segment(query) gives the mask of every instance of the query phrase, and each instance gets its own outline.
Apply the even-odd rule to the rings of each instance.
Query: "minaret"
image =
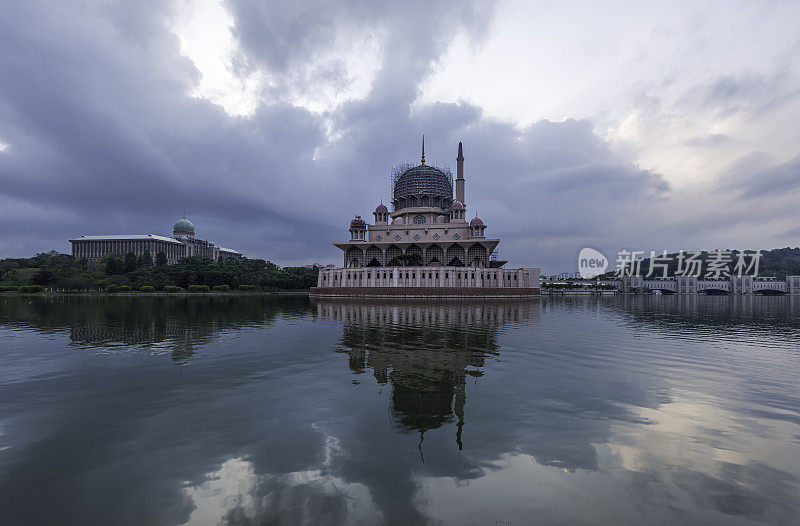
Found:
[[[424,134],[422,137],[422,149],[421,164],[424,165],[425,165],[425,161],[424,142]]]
[[[462,151],[462,144],[463,143],[459,142],[458,150],[457,165],[456,192],[455,198],[463,204],[465,204],[465,195],[464,197],[465,189],[465,182],[463,174],[463,167],[464,157]]]

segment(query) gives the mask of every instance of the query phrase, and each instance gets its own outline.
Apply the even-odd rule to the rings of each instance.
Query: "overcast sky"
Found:
[[[330,244],[348,239],[348,221],[357,213],[368,218],[380,200],[389,201],[389,173],[396,163],[418,161],[420,137],[425,133],[427,160],[454,167],[458,140],[464,141],[467,214],[479,214],[488,225],[487,235],[501,237],[500,256],[514,266],[541,266],[545,272],[574,271],[577,252],[587,245],[613,256],[619,249],[769,248],[800,245],[800,5],[796,2],[479,2],[375,1],[281,2],[198,0],[118,2],[29,0],[4,4],[0,26],[0,257],[27,256],[52,249],[69,252],[68,239],[85,234],[170,234],[172,223],[186,211],[200,237],[280,264],[341,263],[340,251]]]

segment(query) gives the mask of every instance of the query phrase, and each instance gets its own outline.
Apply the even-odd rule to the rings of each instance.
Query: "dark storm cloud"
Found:
[[[420,136],[425,132],[428,160],[454,167],[458,140],[465,141],[468,214],[480,213],[489,226],[488,234],[502,236],[501,252],[516,265],[568,266],[579,248],[598,241],[617,247],[629,232],[630,218],[670,195],[664,179],[615,155],[585,120],[541,121],[523,129],[483,116],[480,108],[465,102],[426,104],[417,103],[421,87],[454,36],[462,31],[479,44],[493,19],[490,7],[452,2],[405,4],[323,2],[313,5],[230,1],[229,6],[241,50],[236,66],[249,71],[268,71],[274,82],[261,93],[263,100],[251,117],[233,117],[211,102],[189,96],[201,76],[191,61],[180,55],[178,39],[165,24],[172,7],[161,2],[113,5],[31,2],[8,5],[0,26],[0,140],[10,145],[0,156],[0,256],[24,256],[53,248],[68,251],[67,239],[84,234],[133,233],[168,234],[175,219],[185,211],[196,224],[198,235],[248,254],[281,262],[338,262],[338,252],[330,243],[347,239],[347,223],[355,212],[369,218],[380,199],[388,200],[388,175],[394,164],[418,159]],[[287,102],[300,84],[345,82],[346,72],[335,63],[316,67],[314,59],[337,39],[366,31],[379,36],[380,63],[368,95],[319,114]],[[607,233],[619,228],[614,240]]]
[[[789,76],[784,71],[771,76],[752,73],[737,75],[722,75],[701,90],[702,97],[700,98],[701,104],[717,108],[723,117],[744,110],[760,114],[780,108],[788,100],[796,97],[800,94],[790,81]]]
[[[800,156],[782,163],[777,163],[763,169],[759,167],[767,161],[764,156],[755,154],[750,156],[737,165],[731,172],[727,187],[738,191],[742,197],[747,199],[768,198],[795,193],[800,187]]]
[[[17,4],[3,20],[0,94],[4,119],[0,134],[12,147],[0,158],[4,195],[21,208],[15,214],[29,229],[3,222],[24,238],[17,250],[29,252],[64,246],[64,239],[84,233],[168,232],[173,217],[186,210],[199,219],[201,233],[230,244],[246,242],[235,233],[246,228],[251,250],[266,242],[252,224],[273,225],[270,240],[296,234],[311,221],[308,217],[276,209],[263,199],[264,194],[279,189],[281,183],[270,185],[269,178],[289,180],[294,172],[308,172],[314,148],[324,139],[320,122],[304,110],[280,104],[261,107],[252,119],[231,119],[218,106],[186,96],[198,74],[191,63],[178,54],[177,39],[165,29],[162,18],[167,15],[155,5],[146,17],[137,12],[89,12],[86,6],[41,6]],[[50,215],[57,211],[76,216],[55,230],[42,228]],[[12,250],[14,233],[6,230],[12,241],[4,250]]]
[[[492,10],[489,3],[481,2],[459,2],[451,0],[428,2],[420,0],[400,3],[353,0],[349,2],[323,1],[296,3],[279,3],[248,0],[228,0],[227,3],[235,20],[236,32],[248,58],[255,64],[263,64],[272,71],[286,73],[299,66],[303,67],[308,60],[326,49],[337,36],[355,35],[364,30],[384,32],[386,36],[383,43],[387,50],[384,60],[383,78],[392,80],[386,86],[397,87],[410,83],[415,87],[419,79],[413,70],[403,70],[396,66],[409,66],[426,69],[456,32],[463,29],[470,33],[471,38],[478,38],[485,33],[491,20]],[[400,78],[405,78],[407,82],[395,82]]]

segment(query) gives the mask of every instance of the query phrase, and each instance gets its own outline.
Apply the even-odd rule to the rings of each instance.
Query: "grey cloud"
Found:
[[[696,137],[684,141],[684,144],[688,146],[704,148],[705,147],[716,147],[731,143],[735,140],[730,135],[722,134],[709,134],[704,136]]]
[[[785,195],[800,190],[800,156],[794,158],[785,162],[763,166],[767,160],[763,155],[753,155],[743,160],[732,169],[726,186],[739,192],[741,196],[747,199],[769,198]]]
[[[386,43],[389,48],[414,50],[412,54],[421,63],[432,60],[455,31],[464,27],[475,38],[484,34],[492,15],[492,6],[485,2],[459,2],[451,0],[432,2],[419,1],[399,3],[373,2],[362,0],[343,2],[325,0],[299,3],[263,2],[251,0],[227,0],[236,23],[236,33],[250,58],[257,63],[262,63],[269,69],[284,72],[304,62],[327,47],[340,31],[354,35],[366,28],[383,30],[387,33]]]
[[[765,75],[753,73],[742,74],[737,76],[727,75],[721,76],[703,89],[701,103],[717,107],[723,116],[728,115],[746,109],[750,112],[757,113],[762,113],[776,109],[789,100],[795,98],[800,92],[788,81],[788,75],[782,71],[774,75]]]
[[[249,2],[229,2],[247,68],[269,69],[279,80],[250,118],[230,117],[217,105],[188,95],[201,77],[191,62],[180,55],[178,38],[164,25],[172,6],[163,3],[110,5],[26,2],[10,6],[0,24],[0,139],[11,146],[0,154],[0,256],[24,256],[53,248],[68,251],[67,239],[86,233],[168,233],[172,223],[184,211],[195,221],[199,235],[248,254],[282,263],[339,262],[339,252],[330,244],[347,237],[347,223],[355,212],[368,218],[380,199],[389,199],[388,180],[392,165],[418,159],[420,135],[425,132],[428,159],[453,167],[458,140],[465,142],[468,213],[480,212],[492,235],[502,235],[501,253],[515,265],[541,265],[550,270],[567,267],[581,246],[621,247],[642,238],[642,218],[647,216],[649,238],[672,240],[670,215],[653,215],[673,194],[661,175],[641,169],[611,150],[586,120],[542,121],[523,129],[484,116],[481,108],[467,102],[419,104],[420,87],[456,32],[463,31],[479,46],[492,18],[491,8],[451,2],[395,6],[361,2],[282,6]],[[345,73],[334,64],[317,71],[307,69],[315,53],[328,46],[336,33],[359,32],[367,28],[380,35],[382,59],[369,95],[319,115],[285,102],[296,82],[335,81]],[[789,173],[772,176],[776,183],[794,184]],[[717,92],[732,96],[733,88],[716,87]]]
[[[800,238],[800,226],[796,227],[795,227],[788,230],[782,234],[785,237],[789,237]]]

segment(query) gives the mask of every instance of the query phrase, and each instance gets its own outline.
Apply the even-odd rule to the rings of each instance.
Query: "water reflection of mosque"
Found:
[[[486,359],[498,355],[497,334],[501,327],[539,317],[539,300],[506,300],[490,302],[448,301],[444,303],[397,302],[393,303],[350,300],[312,299],[320,318],[343,324],[340,352],[348,355],[350,370],[358,376],[370,369],[379,385],[392,384],[390,412],[395,429],[404,433],[420,433],[420,445],[425,432],[456,421],[456,443],[462,448],[467,377],[478,378],[483,376]]]

